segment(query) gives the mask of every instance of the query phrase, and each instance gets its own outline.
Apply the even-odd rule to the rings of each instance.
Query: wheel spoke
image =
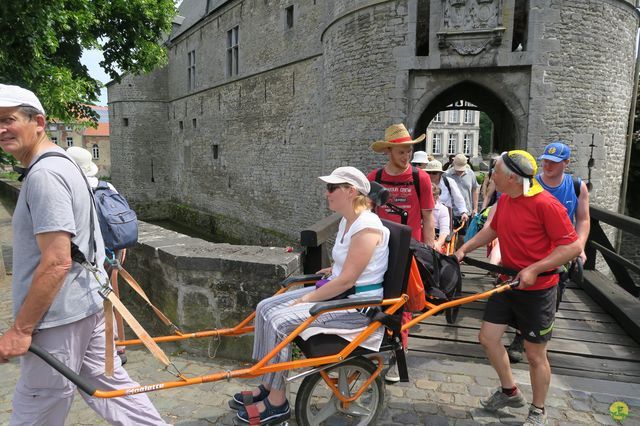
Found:
[[[371,409],[364,406],[356,402],[352,402],[354,403],[351,403],[348,410],[348,414],[352,415],[357,416],[363,417],[371,415],[372,412]]]
[[[314,414],[310,420],[310,424],[314,426],[319,425],[330,417],[338,412],[337,405],[337,398],[333,394],[331,398],[316,414]]]

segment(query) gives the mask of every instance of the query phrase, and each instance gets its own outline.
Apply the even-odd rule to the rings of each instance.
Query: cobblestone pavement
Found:
[[[497,376],[488,364],[435,358],[408,352],[411,382],[386,386],[385,407],[377,423],[381,425],[425,425],[516,424],[523,422],[527,408],[503,410],[497,413],[489,413],[478,408],[478,399],[489,394],[498,386]],[[551,425],[601,424],[616,424],[609,415],[609,408],[612,402],[623,401],[629,405],[630,415],[622,424],[629,425],[640,425],[640,384],[634,384],[567,376],[554,375],[546,404]],[[232,424],[234,415],[227,407],[227,400],[235,393],[247,387],[252,383],[232,380],[228,382],[212,383],[150,393],[150,397],[167,422],[179,425]],[[172,379],[149,354],[141,350],[128,350],[128,363],[126,367],[131,376],[144,385]],[[200,358],[174,351],[172,358],[187,375],[196,376],[238,368],[240,363],[221,359]],[[17,359],[0,367],[3,380],[0,389],[0,424],[7,424],[10,417],[12,393],[19,371]],[[107,423],[100,420],[77,394],[66,424],[71,425],[98,425]],[[0,330],[5,330],[11,323],[10,276],[0,277]],[[528,374],[522,370],[515,370],[514,376],[527,397],[531,399],[531,389]],[[0,244],[11,240],[9,224],[0,220]],[[7,218],[8,212],[0,203],[0,219]],[[291,399],[293,403],[298,382],[291,385]]]

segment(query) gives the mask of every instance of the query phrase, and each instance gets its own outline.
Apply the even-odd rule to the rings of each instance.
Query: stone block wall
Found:
[[[279,281],[301,270],[301,259],[299,253],[287,253],[284,248],[276,247],[239,246],[227,244],[216,244],[193,238],[140,221],[139,244],[133,249],[128,250],[124,266],[141,285],[154,304],[161,310],[184,332],[207,330],[234,326],[252,312],[259,301],[274,294],[280,288]],[[120,283],[121,297],[127,306],[133,306],[135,315],[145,319],[145,325],[153,335],[167,334],[166,328],[124,283]],[[252,334],[240,337],[221,338],[217,352],[219,356],[244,360],[250,359],[253,339]],[[192,339],[181,342],[181,346],[192,351],[205,354],[209,339]]]

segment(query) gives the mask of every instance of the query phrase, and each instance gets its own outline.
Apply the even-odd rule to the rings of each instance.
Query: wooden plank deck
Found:
[[[638,383],[640,379],[640,345],[631,338],[618,324],[615,319],[608,314],[578,286],[571,284],[566,290],[558,313],[548,354],[552,369],[555,374]],[[418,355],[442,359],[449,359],[489,364],[477,337],[486,301],[482,300],[462,306],[456,324],[448,325],[443,314],[428,318],[419,325],[411,329],[409,347],[411,351]],[[493,280],[483,270],[465,265],[462,268],[465,275],[463,279],[463,292],[466,295],[491,289]],[[506,347],[513,337],[513,330],[508,330],[502,340]],[[523,361],[512,366],[518,369],[527,369],[526,357]]]

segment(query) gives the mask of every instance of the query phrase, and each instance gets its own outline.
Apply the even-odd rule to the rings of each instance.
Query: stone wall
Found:
[[[259,301],[274,294],[279,288],[279,281],[301,270],[301,259],[299,253],[288,253],[281,247],[236,246],[228,244],[216,244],[193,238],[149,224],[140,222],[139,246],[127,252],[125,267],[140,283],[156,306],[166,314],[183,332],[189,332],[234,326],[252,312]],[[217,354],[223,357],[247,360],[251,357],[252,335],[234,338],[222,338]],[[137,295],[130,290],[126,284],[121,283],[122,297],[126,304],[136,306],[134,313],[148,320],[154,335],[166,334],[166,327],[149,314],[149,309],[143,306]],[[182,341],[182,345],[191,351],[204,352],[208,345],[208,339]]]
[[[592,173],[593,190],[591,194],[591,202],[606,209],[617,210],[619,201],[628,125],[628,119],[632,96],[637,16],[629,2],[608,0],[589,0],[569,3],[562,0],[546,0],[537,8],[540,42],[547,46],[545,57],[541,64],[533,67],[532,76],[532,96],[528,146],[535,155],[541,153],[545,144],[555,139],[564,139],[573,148],[571,170],[586,179],[588,173],[587,165],[591,151],[590,145],[593,137],[596,147],[593,152],[595,163]]]

